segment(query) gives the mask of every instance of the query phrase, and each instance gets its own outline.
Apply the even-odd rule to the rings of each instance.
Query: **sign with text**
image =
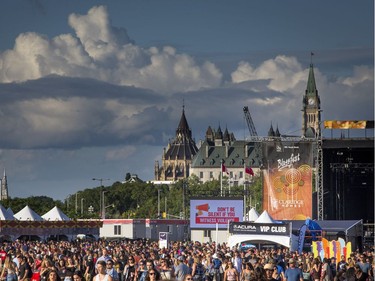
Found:
[[[263,207],[273,219],[280,220],[304,220],[308,217],[312,217],[312,201],[313,151],[313,143],[306,141],[297,142],[281,141],[263,142],[263,152],[265,167],[263,171]]]
[[[207,228],[212,229],[216,228],[216,224],[218,224],[218,228],[227,228],[229,222],[239,222],[243,220],[243,200],[234,198],[228,199],[190,199],[190,228],[201,229]]]
[[[168,248],[168,232],[159,232],[159,248]]]
[[[270,235],[284,235],[289,236],[290,234],[290,225],[288,224],[275,224],[257,223],[241,222],[243,223],[232,222],[234,223],[230,223],[229,231],[233,234],[258,234],[265,235],[263,234]]]

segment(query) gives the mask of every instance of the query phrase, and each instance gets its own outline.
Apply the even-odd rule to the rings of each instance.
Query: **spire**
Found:
[[[230,141],[230,137],[229,133],[227,129],[227,127],[226,127],[223,138],[224,141]]]
[[[309,74],[307,83],[306,94],[309,95],[317,95],[317,91],[315,79],[313,65],[311,62],[309,70]]]
[[[184,104],[183,107],[182,113],[178,127],[176,131],[176,136],[180,136],[185,135],[189,137],[191,137],[191,131],[188,124],[185,114],[184,109]]]
[[[275,135],[276,137],[280,137],[281,135],[279,131],[278,124],[276,130]]]
[[[272,121],[271,124],[270,128],[268,132],[268,136],[271,136],[269,137],[274,136],[275,136],[275,133],[272,125]]]
[[[3,178],[1,180],[1,191],[0,200],[4,200],[8,199],[8,187],[6,173],[5,167],[4,169]]]

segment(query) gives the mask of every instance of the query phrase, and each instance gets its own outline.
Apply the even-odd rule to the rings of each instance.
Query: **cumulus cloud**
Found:
[[[170,94],[176,91],[188,91],[220,86],[222,79],[222,73],[212,62],[197,63],[194,58],[186,54],[180,54],[172,47],[167,46],[160,49],[154,47],[147,49],[138,46],[129,38],[126,29],[112,26],[106,8],[101,6],[91,8],[86,15],[73,14],[69,16],[69,24],[76,34],[63,34],[50,39],[39,34],[30,32],[21,34],[17,37],[14,48],[6,51],[0,55],[0,82],[13,82],[37,79],[48,75],[55,74],[63,76],[92,78],[118,85],[135,86]]]
[[[235,71],[231,75],[233,83],[239,83],[247,81],[262,80],[267,80],[268,82],[267,87],[271,90],[283,92],[289,92],[295,89],[301,80],[306,79],[306,71],[302,67],[295,57],[288,57],[284,55],[280,55],[273,59],[269,59],[262,63],[259,67],[255,68],[251,66],[249,62],[241,61]]]
[[[353,77],[349,77],[342,79],[342,84],[349,86],[353,86],[363,82],[367,80],[369,81],[373,81],[374,79],[374,69],[367,66],[355,66],[354,69],[354,73]]]

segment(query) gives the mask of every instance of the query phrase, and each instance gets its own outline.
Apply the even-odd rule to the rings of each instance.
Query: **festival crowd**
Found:
[[[72,242],[61,241],[57,242],[3,242],[0,251],[1,280],[12,281],[154,281],[165,280],[188,281],[370,281],[374,280],[375,263],[373,249],[362,252],[354,252],[348,257],[339,259],[314,257],[311,252],[291,252],[287,249],[281,248],[270,248],[259,250],[255,248],[240,249],[236,248],[231,249],[225,244],[190,242],[172,242],[168,248],[160,248],[157,242],[144,240],[125,241],[113,241],[101,240],[97,242],[76,241]]]

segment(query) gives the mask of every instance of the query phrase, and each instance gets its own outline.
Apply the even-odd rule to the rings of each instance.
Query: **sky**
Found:
[[[242,108],[248,106],[259,136],[266,135],[271,124],[283,134],[301,135],[302,98],[306,88],[309,65],[313,62],[317,87],[320,95],[323,120],[374,120],[374,2],[370,0],[322,0],[312,1],[278,0],[232,1],[218,0],[94,1],[4,0],[0,5],[0,171],[6,170],[10,197],[47,196],[60,200],[83,189],[99,186],[100,182],[91,179],[102,178],[105,186],[124,180],[126,173],[137,174],[142,180],[152,180],[154,176],[154,163],[161,160],[163,149],[175,135],[183,107],[196,144],[203,140],[208,127],[227,129],[239,140],[249,136]],[[324,135],[330,136],[331,132],[323,131]]]

